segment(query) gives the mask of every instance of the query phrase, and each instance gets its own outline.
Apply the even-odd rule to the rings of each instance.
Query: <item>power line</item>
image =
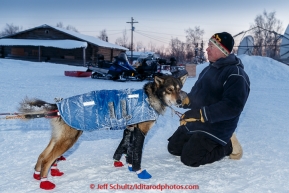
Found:
[[[157,41],[167,44],[169,44],[169,42],[173,39],[171,38],[166,38],[158,36],[154,36],[144,33],[143,33],[138,30],[135,32],[141,35],[154,40]],[[195,43],[202,43],[202,41],[198,42]],[[162,39],[164,40],[161,40]]]
[[[101,32],[103,30],[94,30],[90,31],[89,29],[89,31],[85,30],[80,30],[80,32]],[[107,31],[123,31],[121,30],[108,30],[104,29]]]
[[[159,34],[170,35],[182,36],[185,37],[187,36],[174,34],[161,33],[148,31],[143,30],[139,30],[137,31],[146,32]]]
[[[169,38],[158,36],[153,35],[142,32],[142,31],[137,30],[135,31],[145,35],[158,39],[160,39],[164,41],[169,41],[172,39],[170,38]]]
[[[122,32],[116,32],[118,33],[113,33],[109,34],[108,32],[108,35],[112,35],[124,33]]]
[[[152,37],[148,36],[150,35],[143,34],[139,32],[136,31],[136,33],[140,34],[141,35],[150,39],[152,39],[159,42],[167,44],[170,44],[167,42],[161,41]]]

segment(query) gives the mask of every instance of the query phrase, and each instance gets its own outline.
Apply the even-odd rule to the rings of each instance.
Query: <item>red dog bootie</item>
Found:
[[[62,154],[60,157],[55,160],[57,161],[66,161],[66,159]]]
[[[61,176],[65,173],[64,172],[60,172],[60,170],[58,169],[51,169],[51,173],[50,171],[52,177],[53,176]]]
[[[55,184],[47,180],[47,177],[42,177],[44,178],[41,178],[40,188],[46,190],[51,190],[55,188]]]
[[[54,163],[51,168],[50,174],[52,175],[50,176],[61,176],[65,173],[61,172],[60,171],[57,167],[57,165],[58,164]]]
[[[40,172],[35,171],[33,175],[34,179],[39,180],[41,179],[40,174]]]
[[[114,166],[117,167],[123,167],[125,165],[120,161],[115,160],[114,162]]]

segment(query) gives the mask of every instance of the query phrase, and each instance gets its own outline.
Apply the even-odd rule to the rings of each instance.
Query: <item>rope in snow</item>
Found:
[[[43,118],[53,118],[58,117],[60,116],[58,110],[53,110],[55,111],[46,112],[48,113],[34,114],[29,114],[13,113],[0,113],[0,117],[2,115],[6,115],[5,117],[1,118],[0,119],[28,119],[41,118],[45,117]]]

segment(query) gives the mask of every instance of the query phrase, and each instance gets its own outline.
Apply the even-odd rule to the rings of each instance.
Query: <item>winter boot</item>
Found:
[[[236,137],[236,136],[234,132],[231,138],[232,146],[233,149],[232,152],[229,156],[230,159],[239,160],[242,158],[243,152],[242,147],[237,138]]]

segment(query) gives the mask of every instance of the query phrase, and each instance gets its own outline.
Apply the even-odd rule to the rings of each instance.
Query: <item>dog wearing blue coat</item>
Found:
[[[177,78],[173,76],[155,76],[154,81],[146,83],[141,90],[127,89],[119,91],[115,90],[109,90],[95,91],[61,100],[53,104],[37,99],[24,99],[20,104],[19,111],[29,119],[29,115],[58,111],[60,116],[51,118],[51,124],[52,132],[50,142],[44,150],[39,156],[35,167],[34,178],[40,181],[40,189],[50,190],[55,188],[55,184],[51,182],[47,179],[48,173],[50,169],[53,176],[61,176],[64,172],[60,172],[57,166],[56,160],[70,148],[72,147],[81,135],[83,131],[90,131],[100,129],[124,129],[123,137],[113,156],[115,167],[120,167],[124,165],[120,160],[123,155],[125,155],[129,170],[135,172],[140,179],[148,179],[152,176],[145,170],[141,169],[141,164],[142,152],[145,136],[154,124],[159,115],[163,115],[165,111],[166,107],[181,104],[186,95],[181,89],[185,82],[187,74]]]

